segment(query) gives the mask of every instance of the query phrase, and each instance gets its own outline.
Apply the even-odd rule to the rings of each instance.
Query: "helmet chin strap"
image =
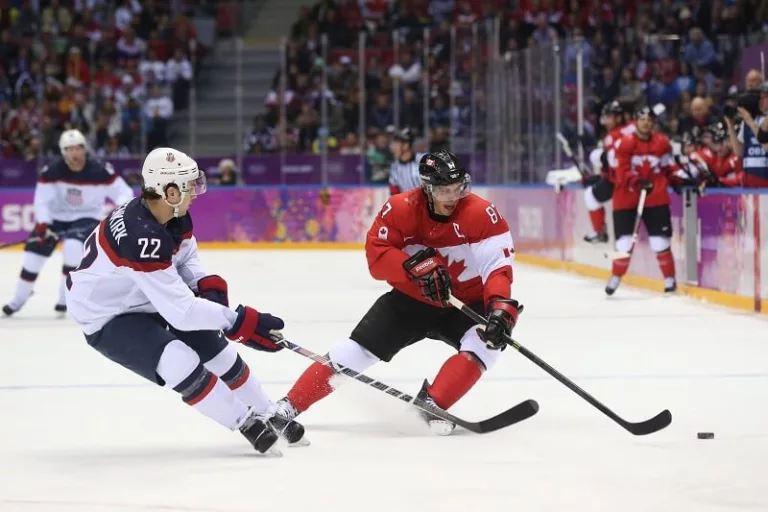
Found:
[[[185,192],[179,192],[181,193],[181,197],[180,201],[176,204],[173,204],[169,202],[165,196],[163,198],[164,202],[173,209],[173,217],[177,219],[180,215],[179,209],[185,198],[187,193]]]

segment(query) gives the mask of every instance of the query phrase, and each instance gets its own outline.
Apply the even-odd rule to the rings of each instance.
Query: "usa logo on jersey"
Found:
[[[66,202],[73,206],[82,206],[84,203],[83,194],[81,190],[74,188],[68,188],[66,192]]]

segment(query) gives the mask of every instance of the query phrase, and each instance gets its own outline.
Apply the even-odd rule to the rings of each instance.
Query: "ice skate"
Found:
[[[67,308],[66,304],[56,304],[53,310],[57,313],[57,317],[61,318],[65,317],[67,312]]]
[[[610,279],[605,289],[605,293],[610,296],[614,294],[616,290],[620,285],[621,277],[613,275]]]
[[[455,427],[455,424],[433,415],[424,410],[420,409],[419,412],[421,416],[428,425],[433,434],[441,436],[446,436],[451,434]],[[424,385],[416,397],[416,401],[425,404],[430,408],[432,407],[441,410],[439,406],[434,401],[427,391],[428,383],[425,381]]]
[[[263,454],[273,456],[280,456],[283,454],[274,446],[278,439],[278,436],[273,429],[268,426],[265,418],[250,409],[249,413],[238,428],[242,434],[253,446],[257,451]]]
[[[665,289],[664,287],[664,292],[667,294],[674,294],[677,290],[676,278],[665,278],[664,281]]]
[[[291,447],[297,447],[308,446],[311,442],[306,438],[304,426],[293,419],[298,416],[298,412],[286,397],[276,403],[277,408],[272,416],[268,419],[268,423],[275,429],[279,436],[283,438]]]
[[[608,234],[603,231],[601,232],[595,232],[585,235],[583,239],[587,242],[592,244],[603,243],[608,243],[609,239]]]

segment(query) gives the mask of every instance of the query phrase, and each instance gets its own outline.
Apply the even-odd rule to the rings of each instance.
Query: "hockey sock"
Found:
[[[19,280],[17,284],[16,291],[14,296],[10,303],[12,308],[17,309],[22,306],[29,298],[33,292],[34,284],[47,259],[47,257],[31,252],[25,250],[24,255],[22,269]]]
[[[272,402],[263,390],[260,382],[251,372],[248,366],[238,354],[235,361],[227,372],[220,376],[222,381],[226,384],[243,403],[254,408],[257,412],[267,412],[273,406]]]
[[[460,352],[447,360],[443,365],[429,388],[428,393],[439,407],[446,410],[453,405],[470,390],[479,379],[484,370],[480,362],[468,352]]]
[[[292,387],[287,396],[292,405],[300,412],[304,412],[312,405],[325,397],[331,393],[333,389],[329,382],[330,378],[334,375],[334,371],[330,368],[318,362],[315,362],[305,370]]]
[[[62,269],[62,276],[60,285],[59,298],[57,304],[63,305],[66,304],[66,295],[67,287],[66,283],[70,272],[77,268],[65,265],[64,265]]]
[[[621,277],[625,275],[629,267],[630,262],[630,258],[620,258],[613,261],[612,266],[612,273],[614,276]]]
[[[183,401],[205,415],[222,425],[232,430],[236,429],[248,412],[248,407],[236,397],[234,393],[215,375],[199,364],[187,378],[177,385],[173,389],[181,394]]]
[[[675,278],[675,264],[674,259],[672,253],[670,249],[666,249],[666,250],[656,253],[657,260],[659,264],[662,274],[664,278]]]
[[[605,208],[601,207],[597,209],[589,211],[589,215],[591,223],[595,233],[601,233],[605,231],[605,221],[606,215]]]

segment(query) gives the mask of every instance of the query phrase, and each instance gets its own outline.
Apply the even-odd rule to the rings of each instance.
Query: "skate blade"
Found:
[[[269,448],[266,452],[261,453],[257,451],[262,456],[266,458],[279,458],[283,457],[283,453],[277,448],[273,446],[273,447]]]
[[[435,435],[440,436],[447,436],[451,434],[455,427],[455,425],[446,421],[438,420],[433,420],[429,422],[430,431]]]
[[[297,442],[287,444],[287,447],[292,448],[299,448],[303,447],[310,446],[310,440],[305,436]]]

